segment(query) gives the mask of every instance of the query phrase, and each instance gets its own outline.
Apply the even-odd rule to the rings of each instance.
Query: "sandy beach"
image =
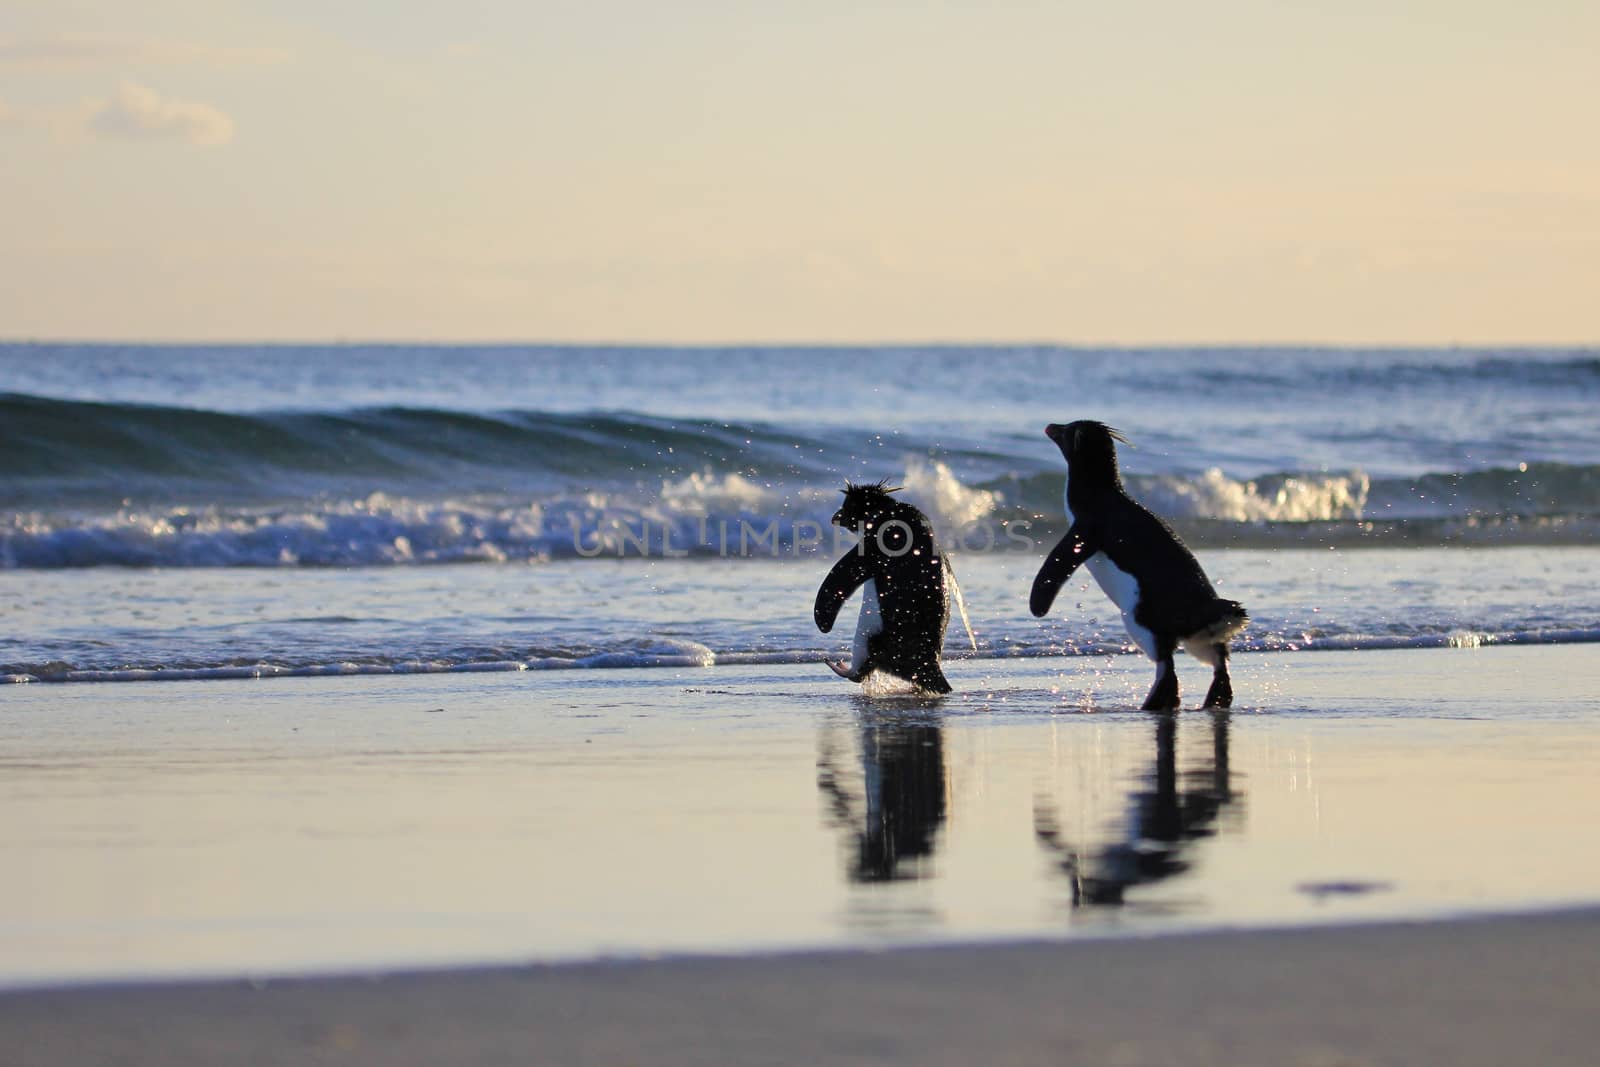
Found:
[[[1398,1067],[1405,1065],[1591,1065],[1600,1030],[1593,1011],[1600,914],[1589,911],[1531,917],[1291,931],[1242,932],[1058,945],[1032,944],[736,959],[686,959],[309,980],[48,991],[0,996],[0,1048],[7,1067],[62,1064],[340,1063],[381,1065],[852,1064],[1109,1064],[1148,1067]]]

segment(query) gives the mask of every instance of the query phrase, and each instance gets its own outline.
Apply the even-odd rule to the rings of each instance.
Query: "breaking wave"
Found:
[[[1147,506],[1159,514],[1179,519],[1206,519],[1233,522],[1321,522],[1362,518],[1372,483],[1361,471],[1340,475],[1274,475],[1252,480],[1229,479],[1219,468],[1210,468],[1196,477],[1150,476],[1132,479],[1131,491]]]
[[[108,404],[0,394],[0,568],[352,566],[661,555],[807,555],[839,544],[829,522],[842,483],[897,472],[903,494],[932,518],[946,543],[970,551],[1035,545],[1061,536],[1063,472],[1032,436],[998,448],[840,428],[673,418],[626,413],[478,412],[390,407],[328,412],[226,412],[125,403]],[[1358,469],[1235,476],[1221,467],[1128,474],[1129,491],[1199,545],[1434,543],[1550,544],[1592,540],[1600,521],[1600,466],[1535,461],[1511,467],[1377,477]],[[1560,376],[1589,375],[1592,361],[1540,365]],[[1478,364],[1479,373],[1499,373],[1492,361]]]
[[[1232,478],[1214,467],[1195,475],[1131,475],[1124,478],[1132,495],[1163,517],[1245,523],[1328,522],[1347,520],[1426,519],[1473,517],[1600,516],[1600,466],[1535,463],[1512,468],[1432,473],[1414,477],[1373,478],[1361,471],[1334,473],[1285,472],[1246,479]],[[994,483],[1003,495],[1047,515],[1059,511],[1065,476],[1052,473]]]
[[[708,470],[662,480],[654,492],[628,489],[545,495],[517,502],[491,498],[430,500],[376,493],[350,500],[305,501],[279,507],[127,507],[104,513],[20,512],[0,516],[0,568],[135,567],[317,567],[694,556],[805,556],[838,551],[854,539],[828,523],[839,499],[835,488],[775,485],[735,472],[717,474]],[[1373,480],[1360,473],[1231,479],[1214,469],[1189,478],[1169,475],[1129,478],[1130,490],[1198,547],[1408,544],[1590,544],[1600,536],[1600,478],[1592,467]],[[944,463],[911,456],[903,466],[903,493],[933,519],[944,545],[966,552],[1034,548],[1063,534],[1059,475],[967,485]]]
[[[367,496],[375,487],[403,495],[532,493],[584,482],[604,484],[677,477],[708,470],[766,479],[803,480],[828,472],[828,444],[769,425],[708,420],[677,420],[627,413],[574,414],[534,411],[480,413],[431,409],[381,408],[331,412],[236,413],[133,404],[106,404],[0,394],[0,453],[8,456],[8,469],[0,482],[0,506],[100,506],[133,503],[260,502],[287,499]]]
[[[19,513],[0,520],[0,568],[304,566],[348,566],[634,557],[806,555],[854,544],[854,538],[828,523],[838,504],[837,490],[801,488],[780,492],[737,473],[717,475],[706,472],[664,481],[654,496],[622,491],[550,496],[517,505],[486,501],[425,501],[375,494],[356,500],[287,508],[120,509],[107,515],[71,516]],[[973,526],[992,511],[994,494],[964,487],[944,464],[915,462],[908,465],[905,493],[945,529]]]

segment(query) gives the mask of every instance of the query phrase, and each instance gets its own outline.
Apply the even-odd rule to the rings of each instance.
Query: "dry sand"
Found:
[[[6,1066],[246,1064],[488,1065],[1041,1064],[1304,1067],[1591,1065],[1600,1060],[1597,966],[1600,962],[1600,911],[1444,922],[1209,934],[1072,943],[930,948],[871,954],[819,954],[737,959],[693,958],[325,979],[51,990],[0,994],[0,1059]]]

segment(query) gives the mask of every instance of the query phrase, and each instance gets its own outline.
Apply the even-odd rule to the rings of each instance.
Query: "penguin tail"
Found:
[[[1246,627],[1249,620],[1248,612],[1240,602],[1218,598],[1194,621],[1195,625],[1180,638],[1185,648],[1193,651],[1194,646],[1205,647],[1217,644],[1225,644]]]

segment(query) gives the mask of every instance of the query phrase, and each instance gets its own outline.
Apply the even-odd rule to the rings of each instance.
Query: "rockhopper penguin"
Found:
[[[1033,582],[1029,609],[1036,618],[1047,614],[1061,586],[1080,565],[1086,565],[1107,596],[1119,607],[1129,636],[1157,665],[1156,680],[1142,708],[1164,712],[1179,708],[1179,689],[1172,656],[1180,643],[1193,657],[1213,667],[1213,680],[1203,706],[1227,708],[1232,704],[1232,690],[1227,665],[1230,639],[1247,625],[1247,610],[1235,601],[1219,598],[1196,559],[1169,526],[1126,494],[1118,468],[1115,443],[1127,441],[1119,432],[1097,421],[1047,425],[1045,435],[1058,446],[1069,467],[1064,501],[1069,530],[1049,554]]]
[[[814,605],[814,621],[823,634],[831,631],[840,608],[858,587],[863,590],[863,601],[850,664],[828,662],[834,672],[851,681],[862,682],[874,671],[886,672],[931,693],[948,693],[951,689],[940,668],[943,642],[950,615],[949,598],[954,579],[947,560],[939,549],[929,520],[916,507],[892,497],[894,490],[881,483],[846,486],[844,503],[830,521],[857,533],[861,543],[837,561],[819,588]]]

